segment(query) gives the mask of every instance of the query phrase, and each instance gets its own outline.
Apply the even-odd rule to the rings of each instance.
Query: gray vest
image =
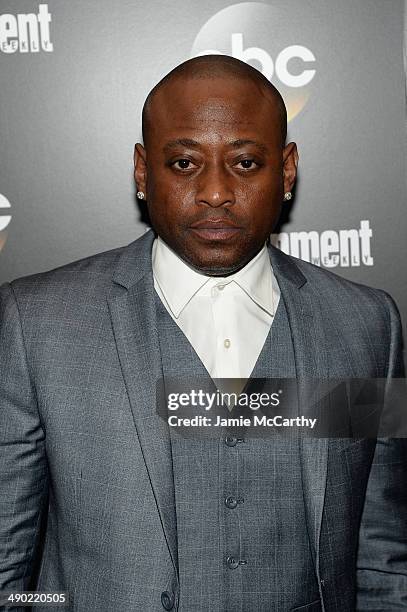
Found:
[[[181,438],[170,429],[176,506],[180,595],[179,610],[183,612],[199,611],[222,612],[240,610],[246,612],[283,612],[318,599],[319,594],[306,526],[298,441],[278,435],[263,439],[219,434],[218,438],[201,440]],[[160,300],[156,295],[157,322],[164,376],[209,376],[201,361],[185,336],[167,312]],[[252,373],[252,378],[295,378],[295,365],[291,334],[282,297],[271,329]]]

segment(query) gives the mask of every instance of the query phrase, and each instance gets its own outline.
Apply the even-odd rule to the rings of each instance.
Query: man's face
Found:
[[[246,264],[262,247],[279,217],[284,191],[290,190],[294,182],[297,159],[294,143],[283,149],[278,111],[272,97],[254,83],[240,79],[217,79],[175,80],[158,92],[152,103],[146,148],[136,144],[135,163],[135,174],[137,185],[146,195],[150,219],[155,230],[170,247],[185,261],[200,272],[211,275],[226,275],[234,272]]]

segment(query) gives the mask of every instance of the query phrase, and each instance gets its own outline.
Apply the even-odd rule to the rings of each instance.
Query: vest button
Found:
[[[238,502],[237,501],[235,497],[230,496],[225,499],[225,504],[228,508],[232,509],[236,508]]]
[[[235,569],[237,568],[239,564],[237,560],[232,556],[228,556],[226,562],[229,569]]]
[[[173,609],[174,605],[174,595],[167,591],[165,591],[161,593],[161,601],[163,608],[167,611],[169,611]]]
[[[226,442],[224,443],[230,447],[231,447],[235,446],[237,443],[237,438],[232,436],[227,436],[224,441]]]

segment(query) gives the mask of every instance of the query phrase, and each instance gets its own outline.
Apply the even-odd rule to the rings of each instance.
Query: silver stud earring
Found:
[[[292,199],[292,193],[289,191],[284,194],[284,201],[288,201]]]
[[[137,195],[136,193],[138,199],[143,200],[145,199],[145,195],[144,192],[140,191],[137,191]]]

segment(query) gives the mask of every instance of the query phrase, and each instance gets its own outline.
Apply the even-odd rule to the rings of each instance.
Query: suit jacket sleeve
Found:
[[[18,307],[11,284],[5,284],[0,287],[0,591],[17,591],[28,590],[42,511],[47,498],[47,469],[45,453],[45,437],[38,414],[35,390],[30,377]]]
[[[368,483],[360,530],[357,566],[357,611],[384,610],[388,612],[407,608],[407,440],[403,438],[379,438],[377,443]],[[392,378],[404,377],[404,370],[402,354],[402,337],[399,313],[391,297],[384,293],[388,316],[390,341],[387,377]],[[407,409],[404,395],[404,409]]]

